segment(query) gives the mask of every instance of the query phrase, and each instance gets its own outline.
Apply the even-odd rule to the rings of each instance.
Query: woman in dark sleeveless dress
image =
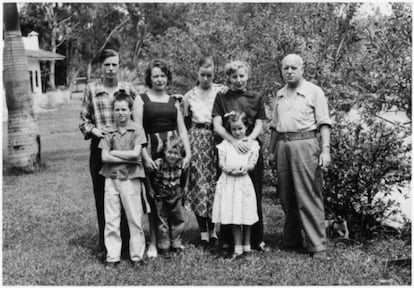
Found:
[[[150,62],[145,72],[145,81],[147,88],[147,92],[140,95],[143,103],[137,110],[142,109],[143,121],[143,126],[147,135],[147,146],[143,148],[142,153],[144,165],[148,174],[149,181],[151,181],[151,172],[158,168],[154,160],[161,157],[164,145],[173,135],[179,135],[184,143],[185,156],[183,160],[183,168],[186,169],[189,165],[191,158],[191,153],[189,140],[183,117],[179,107],[179,103],[176,103],[175,98],[171,97],[167,92],[167,86],[171,83],[172,75],[166,63],[161,60],[155,60]],[[149,196],[149,200],[151,207],[151,213],[149,214],[150,232],[150,243],[147,254],[149,258],[153,258],[157,256],[156,241],[156,213],[153,199]]]

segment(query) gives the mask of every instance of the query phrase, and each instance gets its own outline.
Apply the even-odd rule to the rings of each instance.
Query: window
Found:
[[[29,71],[30,80],[31,92],[33,93],[34,92],[33,81],[33,72],[31,71]]]
[[[38,71],[36,69],[35,73],[35,77],[36,87],[39,87],[38,75]]]

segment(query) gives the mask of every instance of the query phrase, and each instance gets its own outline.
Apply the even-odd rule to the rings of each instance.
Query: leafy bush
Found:
[[[349,122],[345,120],[337,124],[332,133],[332,163],[324,177],[325,207],[329,216],[339,215],[348,220],[351,231],[355,238],[366,239],[371,237],[375,229],[384,216],[384,211],[396,205],[391,201],[385,202],[373,200],[379,191],[384,191],[387,196],[386,187],[391,184],[397,184],[410,179],[410,153],[411,147],[403,144],[403,136],[407,134],[404,128],[387,126],[384,122],[371,122],[369,118],[356,122]],[[396,209],[392,213],[397,213]]]

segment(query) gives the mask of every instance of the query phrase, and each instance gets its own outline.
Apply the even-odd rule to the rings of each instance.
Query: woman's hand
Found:
[[[236,140],[232,142],[232,144],[238,152],[242,153],[243,154],[247,153],[251,148],[253,141],[253,140],[247,137],[241,140]]]
[[[144,166],[146,169],[146,170],[150,171],[150,172],[158,169],[158,165],[156,163],[152,158],[148,157],[149,158],[144,159]]]
[[[191,159],[191,157],[187,157],[187,156],[183,158],[182,167],[183,169],[187,169],[189,167]]]

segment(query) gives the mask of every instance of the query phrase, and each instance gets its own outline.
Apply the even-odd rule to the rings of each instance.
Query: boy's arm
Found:
[[[114,150],[110,151],[110,153],[111,155],[124,160],[131,161],[137,161],[141,153],[141,145],[136,145],[133,150],[125,150],[127,151],[119,150]]]
[[[103,148],[102,152],[101,157],[102,155],[102,161],[105,163],[116,163],[120,164],[122,163],[131,164],[135,164],[136,162],[136,160],[134,161],[127,160],[111,155],[109,150],[104,150]]]
[[[113,156],[115,156],[124,160],[131,161],[135,161],[139,160],[139,156],[141,155],[142,149],[142,144],[146,144],[146,139],[145,135],[141,126],[139,126],[137,130],[134,133],[134,148],[131,150],[111,150],[110,153]]]

